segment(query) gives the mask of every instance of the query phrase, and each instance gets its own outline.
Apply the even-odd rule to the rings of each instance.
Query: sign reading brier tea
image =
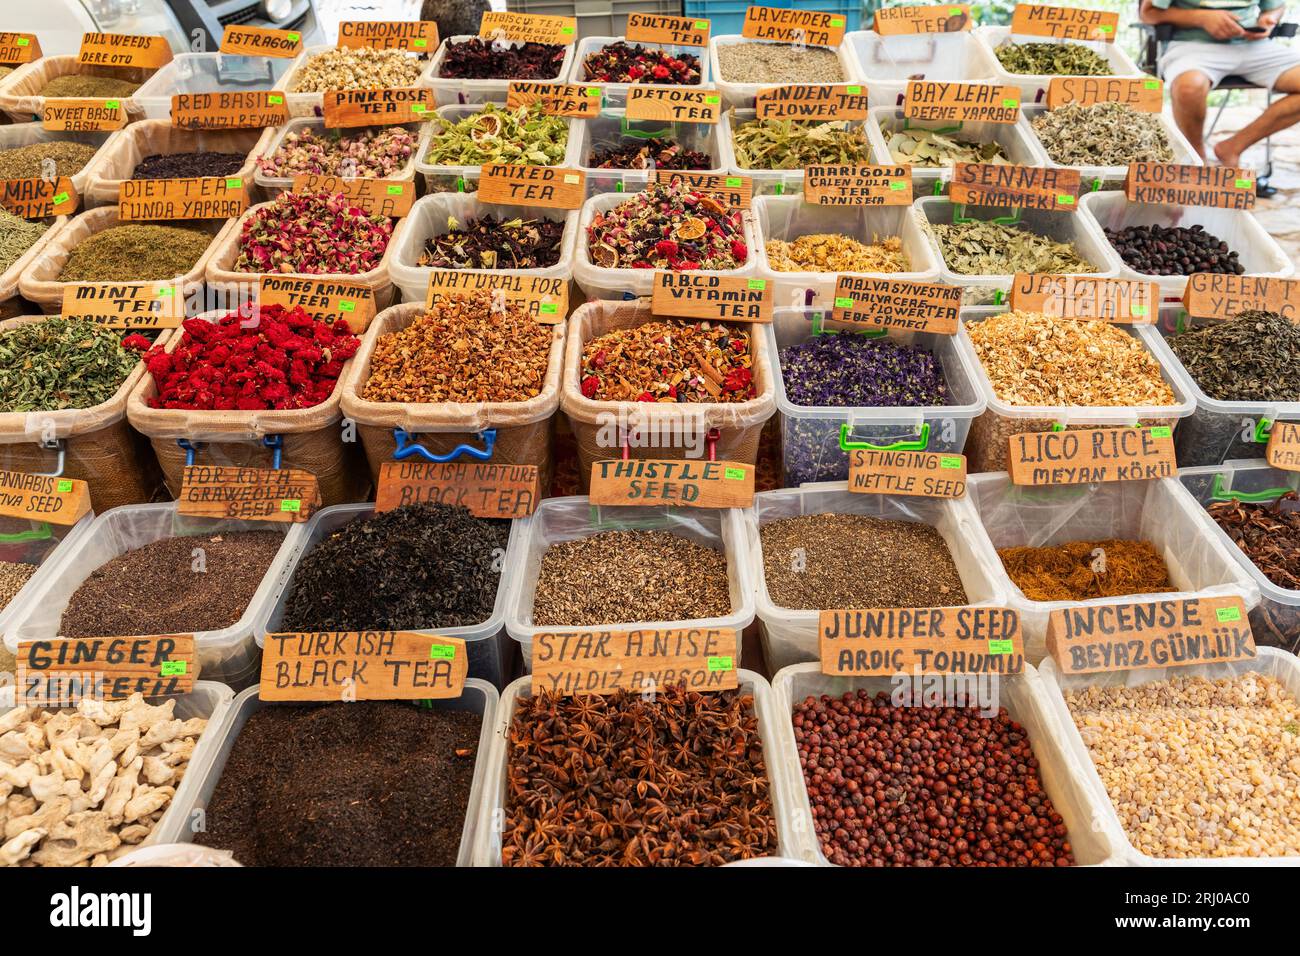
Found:
[[[310,192],[325,191],[345,194],[353,204],[373,215],[380,215],[392,218],[400,218],[408,214],[415,200],[415,182],[380,179],[313,174],[301,174],[293,177],[293,191],[298,192]]]
[[[500,297],[503,303],[523,306],[542,324],[555,325],[567,318],[569,282],[567,277],[539,277],[481,271],[465,271],[432,269],[426,297],[426,306],[431,308],[437,297],[460,292],[473,292],[487,290]]]
[[[279,58],[293,58],[303,50],[302,34],[297,31],[256,27],[233,24],[225,27],[219,52],[225,54]]]
[[[1101,278],[1093,276],[1019,273],[1014,276],[1009,297],[1009,308],[1074,318],[1100,319],[1118,324],[1148,324],[1156,320],[1160,298],[1158,283],[1139,280]]]
[[[604,506],[639,505],[665,505],[716,508],[748,507],[752,505],[754,494],[754,466],[737,462],[694,459],[670,460],[630,459],[599,460],[592,464],[589,498],[591,505]]]
[[[205,177],[178,179],[124,180],[120,186],[118,215],[121,222],[238,218],[248,207],[248,191],[243,178],[237,177]]]
[[[158,69],[172,60],[170,45],[163,36],[152,36],[100,33],[84,33],[78,56],[78,64],[118,67],[135,67],[147,69]]]
[[[197,665],[194,634],[81,638],[19,642],[17,654],[16,696],[27,703],[54,702],[69,703],[78,699],[122,700],[138,692],[148,698],[176,696],[192,692],[196,677]]]
[[[971,83],[956,83],[912,80],[905,87],[903,107],[904,116],[910,119],[951,123],[969,122],[1016,123],[1020,116],[1021,94],[1017,86]]]
[[[1017,4],[1014,10],[1010,30],[1011,34],[1052,37],[1059,39],[1100,40],[1111,42],[1115,40],[1119,16],[1116,12],[1037,4]]]
[[[1287,471],[1300,471],[1300,423],[1294,422],[1275,421],[1272,425],[1266,449],[1266,460],[1270,466]]]
[[[788,9],[749,5],[746,10],[741,34],[746,38],[805,44],[810,46],[839,47],[843,40],[846,24],[845,15],[797,9]]]
[[[710,40],[711,20],[691,17],[665,16],[634,12],[629,13],[624,35],[629,43],[647,43],[680,46],[707,47]]]
[[[1009,438],[1009,466],[1012,482],[1018,485],[1062,485],[1125,480],[1146,480],[1169,477],[1177,474],[1171,426],[1118,428],[1089,428],[1073,430],[1018,433]]]
[[[830,121],[853,121],[866,119],[868,115],[868,99],[867,88],[860,84],[787,84],[789,85],[759,89],[756,99],[756,115],[758,119],[780,119]]]
[[[416,20],[412,21],[344,21],[339,24],[338,35],[338,46],[344,48],[358,48],[393,49],[406,50],[419,54],[431,54],[439,47],[439,32],[435,21]]]
[[[287,523],[306,521],[322,501],[316,476],[303,470],[286,468],[275,469],[208,465],[188,465],[184,468],[177,508],[180,515]]]
[[[477,194],[479,202],[540,206],[548,208],[573,209],[581,208],[586,196],[585,173],[574,169],[558,167],[522,166],[495,163],[482,166]]]
[[[510,519],[527,517],[533,513],[542,496],[538,468],[532,465],[495,464],[482,462],[430,462],[406,460],[385,462],[380,469],[375,511],[382,512],[406,505],[430,501],[465,507],[476,517]]]
[[[656,182],[665,183],[678,179],[683,180],[691,190],[707,193],[724,206],[733,206],[743,210],[751,208],[753,185],[752,177],[693,173],[658,169],[654,173]]]
[[[326,91],[323,95],[323,114],[325,126],[329,128],[348,128],[373,125],[391,125],[430,120],[434,114],[433,90],[421,88],[388,88],[382,89],[347,90]]]
[[[627,630],[590,629],[576,632],[541,632],[534,635],[532,654],[532,686],[565,696],[607,694],[621,689],[641,693],[683,682],[692,691],[721,691],[738,687],[739,640],[735,628],[647,628]]]
[[[0,180],[0,205],[21,218],[34,219],[73,214],[77,209],[79,198],[70,178],[65,176],[49,179],[39,178]]]
[[[813,165],[805,168],[803,197],[805,201],[814,205],[831,206],[909,206],[913,203],[911,166],[891,166],[844,164],[827,165]]]
[[[111,131],[121,129],[127,125],[127,115],[121,99],[93,99],[47,98],[42,111],[42,128],[52,131]]]
[[[601,92],[598,87],[581,84],[564,84],[533,82],[510,82],[507,94],[507,109],[514,110],[536,103],[542,103],[542,112],[549,115],[585,118],[599,117],[601,105]]]
[[[80,283],[65,285],[61,313],[66,318],[93,321],[108,328],[123,329],[159,329],[180,327],[186,317],[183,297],[177,287],[170,283],[139,282],[135,283]]]
[[[1129,164],[1124,191],[1130,202],[1184,206],[1191,205],[1246,210],[1253,209],[1256,201],[1254,170],[1240,167],[1205,166],[1165,163],[1140,162]]]
[[[1230,319],[1244,311],[1255,310],[1275,312],[1292,321],[1300,321],[1300,280],[1258,276],[1197,273],[1189,277],[1184,294],[1184,305],[1189,315],[1198,318]]]
[[[1074,212],[1077,208],[1080,174],[1077,169],[1053,168],[961,162],[955,164],[950,189],[950,198],[953,203],[991,207],[1033,209],[1060,212]]]
[[[280,633],[266,635],[258,694],[265,701],[336,701],[449,699],[461,696],[468,668],[468,656],[463,638],[435,636],[408,631],[362,631],[352,632]]]
[[[908,35],[967,31],[972,29],[972,18],[969,4],[944,4],[931,6],[904,6],[884,7],[875,11],[873,27],[876,33],[883,36]]]
[[[715,275],[698,275],[687,272],[655,271],[652,297],[652,311],[657,315],[710,320],[762,323],[772,322],[773,298],[773,283],[768,280],[737,276]]]
[[[1254,659],[1256,647],[1244,604],[1239,596],[1223,596],[1173,600],[1095,605],[1077,605],[1049,614],[1046,642],[1048,652],[1064,673],[1085,673]]]
[[[857,275],[842,274],[837,279],[832,317],[834,321],[875,327],[894,328],[951,335],[957,333],[962,294],[960,287],[937,284],[886,279]]]
[[[178,128],[191,130],[204,129],[218,130],[229,129],[264,128],[288,123],[289,115],[284,94],[270,91],[241,91],[237,92],[178,94],[172,97],[171,115],[172,125]]]
[[[484,38],[558,45],[573,44],[577,38],[576,17],[519,13],[488,10],[483,13],[480,23],[479,36]]]
[[[346,321],[350,330],[357,334],[364,332],[376,313],[374,290],[362,284],[325,278],[271,274],[262,274],[259,280],[259,302],[261,306],[279,305],[289,310],[299,307],[320,321],[332,323],[339,320]]]
[[[848,491],[856,493],[889,494],[937,498],[962,498],[966,493],[967,463],[963,454],[902,450],[852,449],[849,453]]]
[[[0,65],[15,66],[31,62],[42,57],[42,53],[38,38],[35,34],[27,33],[0,32]]]
[[[47,522],[59,525],[74,525],[92,509],[88,482],[83,480],[0,470],[0,516]]]
[[[670,122],[687,122],[717,124],[721,114],[721,97],[717,89],[660,86],[633,84],[628,91],[625,112],[627,120],[640,120]]]
[[[1047,96],[1048,109],[1056,109],[1068,103],[1077,103],[1081,106],[1085,106],[1108,102],[1120,103],[1142,112],[1160,113],[1163,106],[1163,82],[1155,78],[1136,78],[1076,76],[1072,77],[1054,77],[1050,80]]]
[[[967,607],[822,610],[817,624],[822,673],[845,676],[887,676],[897,674],[993,674],[1005,676],[1024,672],[1024,652],[1018,612],[1009,608]]]

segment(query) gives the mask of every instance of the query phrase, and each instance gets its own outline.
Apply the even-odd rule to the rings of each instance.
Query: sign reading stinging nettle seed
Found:
[[[848,491],[854,493],[885,494],[938,498],[960,498],[966,496],[967,462],[963,454],[902,450],[852,449],[849,453]]]
[[[534,689],[542,688],[560,696],[601,695],[622,689],[634,692],[654,691],[681,682],[691,691],[722,691],[738,687],[739,642],[735,628],[647,628],[643,629],[594,629],[560,632],[540,632],[533,635],[532,680]]]
[[[1006,608],[968,606],[911,608],[822,610],[818,622],[819,655],[823,674],[842,676],[890,676],[896,674],[991,674],[1007,676],[1024,672],[1024,654],[1019,612]]]
[[[461,696],[468,669],[468,656],[464,639],[402,631],[363,631],[355,632],[313,632],[268,634],[265,642],[259,686],[260,699],[267,701],[334,701],[450,699]]]

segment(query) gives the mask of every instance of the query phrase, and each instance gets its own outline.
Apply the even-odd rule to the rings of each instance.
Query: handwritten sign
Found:
[[[479,37],[498,38],[511,41],[566,45],[574,43],[577,38],[576,17],[517,13],[488,10],[483,13],[480,23]]]
[[[880,278],[858,275],[841,274],[837,279],[834,299],[833,320],[837,322],[950,335],[957,333],[962,294],[960,287]]]
[[[1292,321],[1300,321],[1300,280],[1258,276],[1197,273],[1189,277],[1184,294],[1184,305],[1189,315],[1199,318],[1231,319],[1242,311],[1255,310],[1276,312]]]
[[[155,35],[150,36],[103,33],[84,33],[78,56],[78,64],[118,67],[134,67],[148,69],[158,69],[172,60],[170,45],[164,37]]]
[[[1097,605],[1078,605],[1049,613],[1046,641],[1047,650],[1063,673],[1090,673],[1156,667],[1179,666],[1253,659],[1257,651],[1243,600],[1236,596],[1226,596]]]
[[[1300,423],[1293,422],[1275,421],[1271,428],[1266,449],[1266,460],[1270,466],[1287,471],[1300,471]],[[4,484],[0,482],[0,488]]]
[[[1139,78],[1073,76],[1069,77],[1054,77],[1050,80],[1047,96],[1048,109],[1056,109],[1068,103],[1076,103],[1083,106],[1109,102],[1121,103],[1141,112],[1160,113],[1163,105],[1163,82],[1156,78]]]
[[[1097,40],[1111,42],[1115,40],[1119,17],[1116,12],[1036,4],[1016,4],[1012,18],[1010,32],[1018,35],[1045,36],[1062,39]]]
[[[411,21],[342,21],[338,30],[338,46],[342,48],[362,48],[406,50],[418,54],[432,54],[439,46],[439,33],[436,21],[415,20]]]
[[[363,631],[349,632],[274,633],[266,635],[258,694],[263,701],[330,701],[447,699],[461,697],[468,669],[468,656],[464,639],[423,634],[410,631]]]
[[[905,87],[903,107],[904,116],[911,119],[949,123],[956,122],[987,122],[1009,124],[1017,122],[1020,118],[1021,92],[1016,86],[973,83],[957,83],[911,80]]]
[[[912,166],[889,166],[846,164],[814,165],[805,168],[803,195],[805,201],[814,205],[831,206],[911,206],[912,200]]]
[[[713,508],[750,507],[754,496],[754,466],[729,461],[622,459],[598,460],[592,464],[589,497],[590,503],[599,506],[644,505],[665,505]]]
[[[711,26],[710,20],[690,17],[665,16],[633,12],[629,13],[624,35],[629,43],[647,43],[680,46],[705,47],[709,42]]]
[[[327,91],[323,95],[323,114],[325,126],[329,128],[349,128],[374,125],[391,125],[430,120],[434,115],[433,90],[423,88],[386,88],[376,89]]]
[[[290,119],[284,94],[270,91],[243,91],[240,92],[177,94],[172,97],[171,120],[174,127],[191,130],[207,129],[212,130],[262,128],[282,125]]]
[[[708,193],[719,201],[722,207],[734,207],[744,210],[750,208],[753,194],[753,181],[751,177],[694,173],[664,170],[655,170],[656,182],[665,183],[678,179],[683,180],[691,190]],[[724,208],[719,208],[714,211],[722,212]]]
[[[188,465],[184,468],[177,507],[180,515],[284,523],[305,522],[322,502],[316,477],[309,472],[290,468],[277,469],[206,465]]]
[[[532,685],[562,696],[599,695],[623,689],[640,693],[684,682],[691,691],[718,691],[737,688],[738,635],[734,628],[644,628],[629,630],[588,630],[577,632],[541,632],[534,635],[532,654]]]
[[[359,283],[300,275],[296,276],[264,274],[259,279],[258,301],[261,307],[279,305],[289,310],[299,307],[320,321],[331,323],[341,320],[346,321],[350,330],[357,335],[364,332],[377,313],[374,289]]]
[[[598,87],[581,84],[561,84],[534,82],[510,82],[507,93],[507,109],[514,110],[536,103],[541,103],[543,114],[587,118],[599,117],[601,106],[601,92]]]
[[[1248,210],[1253,209],[1256,201],[1254,171],[1248,168],[1140,162],[1129,164],[1125,187],[1126,197],[1132,202],[1185,206],[1189,205]]]
[[[579,170],[561,167],[523,166],[494,163],[482,166],[477,194],[478,200],[485,203],[540,206],[545,208],[576,209],[581,207],[586,197],[585,173]]]
[[[1160,299],[1159,286],[1153,282],[1138,280],[1102,278],[1091,276],[1019,273],[1014,276],[1009,297],[1009,308],[1073,318],[1099,319],[1118,324],[1149,324],[1157,318]]]
[[[876,33],[882,36],[907,35],[967,31],[973,29],[970,4],[944,4],[932,6],[902,6],[884,7],[875,11],[873,24]]]
[[[655,271],[652,295],[652,310],[656,315],[724,321],[763,323],[772,322],[773,284],[769,280],[725,275],[699,275],[683,272]]]
[[[36,178],[14,179],[0,181],[0,205],[21,218],[34,219],[71,214],[76,211],[80,200],[70,177],[60,176],[52,179]]]
[[[868,89],[862,84],[789,84],[784,86],[759,89],[756,99],[756,114],[758,119],[784,119],[833,121],[842,120],[851,121],[867,119],[868,113]]]
[[[804,44],[812,46],[837,47],[842,43],[846,25],[845,15],[797,9],[786,9],[751,5],[746,9],[742,32],[745,38]]]
[[[65,286],[62,303],[62,314],[65,318],[92,321],[109,328],[120,329],[160,329],[180,327],[186,317],[183,297],[173,283],[139,282],[135,283],[78,283]]]
[[[542,324],[553,325],[563,321],[568,315],[569,278],[565,277],[546,278],[479,271],[435,270],[431,270],[425,306],[432,307],[437,297],[486,290],[504,295],[505,303],[524,307]]]
[[[31,62],[41,58],[43,55],[37,35],[28,33],[0,32],[0,65],[9,65],[14,66]]]
[[[936,498],[962,498],[966,493],[967,463],[963,454],[900,450],[854,449],[849,452],[848,490],[855,493],[886,494]]]
[[[127,125],[128,119],[122,99],[92,99],[46,98],[42,112],[41,120],[43,129],[53,131],[112,131],[122,129]]]
[[[957,162],[954,167],[949,193],[952,203],[991,207],[1033,209],[1060,212],[1077,211],[1080,176],[1078,169],[1054,168]]]
[[[244,179],[237,177],[205,177],[181,179],[127,180],[122,182],[119,193],[119,220],[123,222],[238,218],[248,207],[248,191]]]
[[[91,510],[89,485],[83,480],[0,470],[0,516],[41,521],[62,525],[74,525]]]
[[[219,51],[224,54],[271,57],[272,58],[292,58],[301,53],[303,46],[302,34],[297,31],[248,26],[232,24],[225,27]]]
[[[688,88],[633,84],[628,89],[625,113],[627,119],[672,122],[690,122],[716,124],[721,116],[721,96],[715,88]]]
[[[1010,437],[1009,469],[1013,483],[1019,485],[1056,485],[1131,480],[1149,480],[1174,476],[1177,472],[1171,426],[1153,426],[1132,428],[1104,428],[1018,433]]]
[[[847,676],[884,676],[907,673],[1012,675],[1022,673],[1025,664],[1019,613],[1011,608],[961,607],[822,610],[819,615],[818,633],[821,668],[824,674]]]
[[[408,215],[416,197],[415,182],[315,174],[301,174],[293,177],[293,192],[310,192],[325,191],[344,194],[356,206],[373,215],[380,215],[392,218],[400,218]]]
[[[456,462],[438,463],[407,460],[386,462],[381,465],[375,507],[375,512],[382,512],[406,505],[431,501],[465,507],[476,517],[512,519],[531,516],[542,496],[538,467],[531,465],[496,464],[477,462]]]
[[[138,692],[148,698],[178,696],[192,692],[198,668],[193,634],[100,637],[18,642],[16,697],[26,703],[70,703],[79,699],[122,700]]]

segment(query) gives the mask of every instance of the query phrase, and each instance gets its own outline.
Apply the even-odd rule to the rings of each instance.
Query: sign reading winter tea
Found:
[[[467,271],[432,269],[426,296],[426,306],[431,308],[437,297],[462,292],[490,291],[495,295],[500,295],[504,304],[511,304],[523,306],[542,324],[555,325],[567,318],[569,282],[567,277],[541,277],[483,271]]]
[[[1207,166],[1165,163],[1139,162],[1129,164],[1125,187],[1125,193],[1130,202],[1187,206],[1204,206],[1246,210],[1253,209],[1256,201],[1254,171],[1244,167]]]
[[[586,198],[585,173],[575,169],[560,167],[523,166],[497,163],[482,165],[477,194],[479,202],[518,205],[526,205],[565,209],[579,209]]]
[[[1009,470],[1013,484],[1020,485],[1062,485],[1125,480],[1147,480],[1170,477],[1176,474],[1176,468],[1172,428],[1167,426],[1095,428],[1060,431],[1017,433],[1009,438]]]
[[[1092,276],[1037,273],[1033,274],[1019,273],[1014,276],[1009,296],[1011,310],[1031,311],[1072,318],[1099,319],[1118,324],[1148,324],[1154,322],[1157,316],[1160,298],[1158,283],[1139,280],[1102,278]]]
[[[248,192],[244,179],[236,177],[205,177],[174,179],[124,180],[120,187],[118,217],[121,222],[142,221],[157,221],[238,218],[248,207]]]
[[[111,131],[121,129],[127,125],[128,118],[122,99],[98,99],[46,98],[42,113],[42,128],[51,131]]]
[[[903,450],[851,449],[849,453],[848,491],[856,493],[885,494],[939,498],[962,498],[966,493],[967,463],[963,454]]]
[[[25,703],[71,703],[79,699],[122,700],[140,692],[147,698],[178,696],[192,692],[197,670],[194,634],[162,635],[81,638],[18,642],[16,698]]]
[[[1074,212],[1077,208],[1080,179],[1079,169],[1072,169],[957,162],[954,167],[949,193],[952,203],[991,207],[1033,209],[1060,212]]]
[[[829,121],[866,119],[868,115],[868,97],[866,85],[858,84],[789,84],[760,89],[756,98],[756,115],[758,119],[780,119]]]
[[[1258,276],[1196,273],[1189,277],[1184,294],[1184,305],[1189,315],[1198,318],[1230,319],[1244,311],[1254,310],[1275,312],[1293,322],[1300,321],[1300,280]]]
[[[176,285],[166,282],[139,282],[135,283],[78,283],[65,285],[61,313],[65,318],[92,321],[109,328],[122,329],[159,329],[180,327],[186,317],[183,297]]]
[[[931,332],[950,335],[957,333],[962,294],[961,287],[843,274],[838,277],[835,290],[833,321],[869,326]]]
[[[803,200],[814,205],[831,206],[910,206],[913,200],[911,166],[891,166],[844,164],[812,165],[805,168]]]
[[[1287,471],[1300,471],[1300,423],[1294,422],[1275,421],[1272,425],[1266,450],[1266,460],[1270,466]]]
[[[323,95],[323,114],[325,126],[329,128],[347,128],[374,125],[391,125],[430,120],[434,115],[435,107],[432,90],[423,88],[386,88],[380,89],[340,90],[326,91]]]
[[[601,92],[598,87],[581,84],[565,84],[513,81],[508,85],[507,108],[513,110],[536,103],[542,103],[542,112],[548,115],[587,118],[599,117],[601,105]]]
[[[263,701],[338,701],[447,699],[461,696],[468,669],[468,656],[464,639],[400,631],[280,633],[266,635],[258,694]]]
[[[905,118],[950,123],[973,122],[987,122],[1009,124],[1017,122],[1020,117],[1021,94],[1017,87],[1006,85],[920,81],[915,80],[907,82],[904,95],[903,110]]]
[[[287,523],[306,521],[322,501],[316,476],[303,470],[286,468],[275,469],[208,465],[186,465],[183,471],[182,484],[177,500],[177,509],[180,514],[189,516]]]
[[[754,495],[754,466],[737,462],[693,459],[670,460],[630,459],[599,460],[593,463],[590,479],[589,501],[595,506],[662,505],[716,508],[751,507]]]
[[[59,525],[74,525],[92,509],[88,483],[83,480],[0,470],[0,516],[47,522]]]
[[[170,45],[163,36],[148,36],[89,32],[84,34],[78,56],[78,64],[118,67],[135,67],[147,69],[158,69],[172,60]]]
[[[739,641],[735,628],[648,628],[629,630],[592,629],[564,632],[541,632],[534,635],[532,651],[532,685],[562,696],[599,695],[622,689],[635,693],[650,692],[683,681],[691,692],[730,690],[738,687]]]
[[[1119,17],[1116,12],[1037,4],[1017,4],[1014,9],[1010,30],[1012,34],[1032,36],[1045,36],[1061,39],[1100,40],[1110,42],[1115,40]]]
[[[0,32],[0,65],[9,65],[14,66],[31,62],[42,57],[42,51],[36,35],[28,33]]]
[[[846,26],[845,15],[798,9],[789,9],[750,5],[746,8],[742,34],[745,38],[804,44],[810,46],[837,47],[842,43]]]
[[[0,181],[0,206],[23,218],[34,219],[73,214],[77,209],[79,198],[70,178],[65,176],[50,179],[40,178],[13,179]]]
[[[821,669],[824,674],[846,676],[888,676],[896,674],[985,674],[1008,675],[1023,673],[1024,653],[1018,612],[1009,608],[963,607],[825,610],[819,613],[818,630]]]
[[[1074,103],[1085,106],[1108,102],[1120,103],[1142,112],[1160,113],[1163,106],[1163,82],[1155,77],[1132,78],[1097,76],[1052,77],[1048,86],[1047,103],[1049,109],[1056,109],[1068,103]]]
[[[236,92],[177,94],[172,97],[171,115],[172,125],[178,128],[191,130],[206,129],[216,130],[229,129],[262,128],[280,125],[288,122],[289,114],[283,93],[268,91],[240,91]]]
[[[743,210],[750,208],[753,190],[752,177],[686,172],[657,169],[655,173],[655,181],[662,183],[668,183],[678,179],[683,180],[691,190],[708,193],[724,205],[736,207]]]
[[[655,271],[652,295],[652,310],[656,315],[710,320],[761,323],[772,322],[773,283],[769,280],[727,275],[698,275],[687,272]]]
[[[721,94],[714,88],[693,88],[632,84],[628,90],[625,112],[626,119],[669,122],[688,122],[716,124],[721,116]]]
[[[259,306],[279,305],[289,310],[299,307],[318,320],[329,323],[344,319],[352,332],[358,335],[365,331],[376,312],[374,289],[359,283],[318,277],[263,274],[259,280]]]
[[[385,462],[381,465],[374,512],[384,512],[406,505],[430,501],[465,507],[476,517],[510,519],[527,517],[533,513],[542,496],[538,468],[532,465],[495,464],[483,462],[432,462],[406,460]],[[429,440],[432,436],[413,436],[412,440]]]
[[[225,27],[219,51],[224,54],[281,58],[291,58],[297,56],[303,49],[302,33],[296,31],[257,27],[232,24]]]
[[[572,45],[577,39],[576,17],[531,14],[488,10],[481,15],[479,37],[491,39],[499,38],[507,41],[532,42],[555,45]]]
[[[293,177],[293,192],[315,192],[324,191],[344,194],[356,206],[373,215],[380,215],[391,218],[401,218],[408,214],[415,200],[415,183],[410,181],[403,182],[394,180],[315,174],[301,174]]]
[[[364,48],[407,50],[419,54],[432,54],[439,47],[439,34],[436,21],[415,20],[411,21],[342,21],[338,30],[338,46],[342,48]]]
[[[624,35],[628,42],[700,47],[708,46],[711,28],[710,20],[701,18],[669,16],[629,12]]]
[[[873,27],[876,33],[882,36],[907,35],[967,31],[972,29],[972,18],[969,4],[944,4],[931,6],[902,6],[884,7],[875,11]]]

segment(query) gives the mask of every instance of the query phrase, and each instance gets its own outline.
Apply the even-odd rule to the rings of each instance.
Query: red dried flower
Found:
[[[588,376],[582,380],[580,388],[585,398],[594,398],[599,389],[600,384],[599,379],[595,376]]]

